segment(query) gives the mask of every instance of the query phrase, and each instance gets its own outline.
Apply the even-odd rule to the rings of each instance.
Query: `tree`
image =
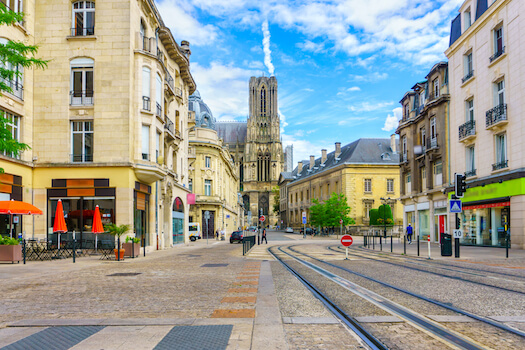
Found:
[[[378,209],[374,209],[370,210],[370,225],[384,225],[386,219],[386,225],[391,226],[394,224],[391,208],[388,204],[384,204],[378,207]]]
[[[314,199],[311,201],[315,204],[309,208],[310,214],[310,221],[312,226],[329,227],[335,227],[340,225],[340,220],[343,219],[343,225],[348,225],[355,224],[355,220],[354,220],[348,216],[351,210],[347,203],[346,195],[342,194],[332,193],[331,197],[323,203],[319,203],[318,199]]]
[[[277,186],[276,186],[272,188],[273,200],[274,200],[273,205],[273,213],[277,215],[280,213],[280,188]]]
[[[309,209],[309,217],[311,226],[317,227],[322,226],[324,226],[324,223],[325,209],[324,205],[320,203],[318,199],[312,199],[313,204]]]
[[[22,42],[10,40],[5,44],[0,44],[0,97],[3,92],[13,93],[13,89],[8,85],[16,78],[22,78],[21,67],[26,68],[34,67],[45,68],[48,61],[42,60],[32,56],[37,53],[38,47],[31,45],[26,45]],[[4,112],[0,111],[0,152],[10,153],[17,157],[21,152],[30,148],[27,144],[19,142],[13,137],[9,122],[4,116]],[[8,26],[23,20],[23,13],[16,13],[6,8],[4,4],[0,2],[0,27],[4,25]],[[1,169],[2,174],[4,169]]]

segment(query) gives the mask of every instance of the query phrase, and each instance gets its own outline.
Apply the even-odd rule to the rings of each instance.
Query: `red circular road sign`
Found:
[[[339,223],[342,224],[343,224],[343,219],[340,219]]]
[[[261,215],[259,219],[259,221],[264,222],[265,220],[265,216],[263,215]]]
[[[351,236],[349,235],[344,235],[341,239],[341,244],[346,247],[350,246],[353,242],[353,240]]]

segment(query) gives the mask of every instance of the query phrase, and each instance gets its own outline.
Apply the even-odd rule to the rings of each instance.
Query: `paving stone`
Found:
[[[252,297],[226,297],[221,300],[221,303],[255,303],[257,299],[258,298],[254,296]]]
[[[213,318],[254,318],[255,316],[255,309],[216,309],[218,310],[214,310],[213,314],[210,316]]]

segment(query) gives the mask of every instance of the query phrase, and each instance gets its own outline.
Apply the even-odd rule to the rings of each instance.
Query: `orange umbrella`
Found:
[[[59,199],[57,204],[54,222],[53,228],[53,232],[57,232],[58,234],[58,249],[60,249],[60,233],[67,232],[67,228],[64,217],[63,206],[61,200]]]
[[[98,233],[103,233],[104,229],[102,224],[100,212],[99,207],[97,204],[95,210],[93,217],[92,231],[95,235],[95,252],[97,249]]]
[[[44,213],[39,209],[31,204],[25,202],[12,200],[9,201],[0,201],[0,214],[9,214],[11,217],[10,237],[12,237],[12,232],[13,228],[12,221],[12,215],[40,215]]]

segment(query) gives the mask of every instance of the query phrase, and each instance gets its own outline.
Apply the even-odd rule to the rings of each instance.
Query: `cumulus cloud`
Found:
[[[350,74],[349,76],[350,80],[354,81],[363,82],[374,82],[387,79],[388,78],[388,74],[384,72],[382,73],[376,72],[372,72],[372,73],[365,75],[356,75]]]
[[[350,92],[355,91],[361,91],[361,90],[358,86],[354,86],[349,88],[346,90]]]
[[[396,129],[402,116],[402,107],[398,107],[392,110],[392,114],[388,114],[383,128],[382,129],[382,130],[390,132]]]
[[[266,20],[262,22],[263,39],[264,61],[265,64],[268,70],[270,75],[273,76],[274,74],[274,67],[272,63],[271,57],[270,42],[270,37],[271,37],[267,20]]]
[[[294,162],[293,167],[297,167],[297,163],[303,160],[309,160],[310,155],[314,155],[316,158],[321,156],[321,149],[325,149],[330,150],[334,148],[334,143],[315,143],[308,140],[302,137],[297,137],[293,135],[282,134],[282,141],[283,149],[289,145],[293,145],[293,156]]]
[[[371,103],[366,101],[357,105],[353,105],[348,107],[349,110],[353,112],[369,112],[377,110],[383,109],[386,107],[391,106],[395,103],[393,102],[385,102]]]

